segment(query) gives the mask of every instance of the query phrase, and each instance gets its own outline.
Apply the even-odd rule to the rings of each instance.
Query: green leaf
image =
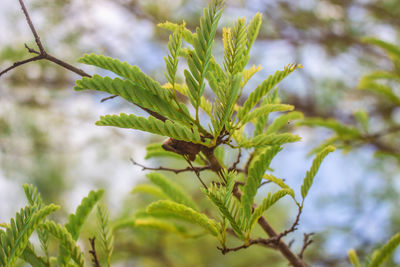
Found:
[[[177,140],[181,140],[189,142],[197,143],[201,143],[201,139],[199,133],[197,129],[192,130],[184,125],[167,120],[164,122],[153,117],[146,118],[133,115],[134,114],[126,114],[122,113],[119,115],[111,115],[101,116],[99,121],[96,122],[96,125],[101,126],[113,126],[123,128],[127,128],[140,130],[164,136],[167,136]]]
[[[241,205],[238,199],[235,198],[232,193],[235,183],[236,173],[232,172],[228,173],[225,169],[222,174],[226,181],[227,181],[226,186],[221,186],[213,184],[207,189],[202,190],[214,204],[217,207],[223,218],[226,218],[229,222],[232,228],[236,234],[239,238],[244,239],[244,235],[242,229],[243,221],[241,217]]]
[[[262,203],[256,208],[255,208],[253,213],[251,216],[249,224],[247,230],[250,231],[252,230],[254,226],[265,211],[275,204],[276,202],[286,195],[291,195],[293,194],[293,190],[289,188],[285,188],[278,191],[273,194],[269,193],[267,197],[263,199]]]
[[[182,36],[184,29],[184,24],[183,24],[171,35],[170,35],[168,44],[169,56],[168,54],[166,58],[165,56],[164,58],[166,65],[167,71],[165,75],[167,79],[174,89],[175,85],[176,77],[176,75],[178,64],[180,51],[182,43]]]
[[[262,69],[263,68],[259,65],[257,66],[253,65],[250,69],[247,69],[243,70],[243,82],[241,83],[241,87],[243,88],[251,78],[251,77]]]
[[[357,121],[365,132],[367,132],[369,128],[369,117],[368,113],[364,110],[359,110],[355,112],[354,115]]]
[[[283,181],[285,180],[276,177],[271,174],[266,174],[262,177],[265,179],[274,183],[279,186],[283,189],[290,189],[290,187]],[[291,195],[294,199],[294,192],[293,189],[289,195]]]
[[[43,201],[40,194],[35,186],[26,184],[23,184],[23,188],[27,199],[28,201],[31,206],[36,206],[36,208],[40,208],[43,204]]]
[[[367,38],[363,38],[363,40],[364,42],[372,44],[382,48],[383,49],[388,53],[391,58],[395,58],[400,59],[400,47],[399,47],[395,45],[384,41],[379,39],[369,37]]]
[[[249,52],[252,46],[257,38],[261,25],[262,21],[262,14],[260,13],[256,13],[256,14],[251,20],[247,28],[248,35],[247,48],[247,52],[245,53],[249,54]]]
[[[245,18],[240,18],[237,22],[233,24],[233,35],[231,29],[232,28],[224,28],[223,31],[224,57],[224,65],[226,73],[230,76],[234,75],[242,71],[246,64],[247,63],[245,50],[246,52],[247,38],[247,29],[246,25]]]
[[[150,213],[161,211],[162,212],[169,213],[176,216],[176,218],[192,223],[196,224],[202,227],[210,233],[215,236],[217,236],[219,232],[219,227],[216,221],[209,218],[204,214],[198,212],[187,206],[168,200],[162,200],[152,203],[148,206],[147,211]]]
[[[393,89],[388,86],[371,81],[370,79],[362,78],[359,83],[358,88],[359,89],[364,90],[368,90],[379,94],[383,96],[388,100],[392,102],[397,105],[400,105],[400,97],[396,95],[393,91]]]
[[[86,219],[93,208],[96,204],[102,197],[104,193],[104,189],[101,189],[97,191],[90,191],[89,195],[82,200],[80,205],[77,208],[74,214],[70,214],[69,217],[68,222],[65,226],[65,227],[71,235],[73,240],[77,240],[79,236],[80,232],[81,229]]]
[[[287,143],[300,141],[298,140],[302,139],[298,136],[287,133],[282,133],[284,134],[261,134],[249,140],[243,141],[240,145],[241,147],[248,148],[254,147],[257,148],[263,148],[271,146],[281,145]]]
[[[140,70],[137,66],[133,66],[126,62],[122,62],[117,59],[115,59],[101,55],[87,54],[79,59],[79,62],[87,64],[96,66],[113,72],[118,75],[127,79],[135,85],[135,87],[139,87],[143,90],[150,92],[154,95],[158,96],[165,101],[169,102],[170,96],[168,91],[162,88],[160,84],[142,72]],[[78,88],[79,86],[77,82]]]
[[[396,234],[387,242],[387,243],[373,252],[371,261],[369,265],[369,267],[377,267],[382,265],[395,250],[400,244],[400,232]]]
[[[174,32],[178,31],[181,26],[181,25],[167,21],[163,23],[159,23],[157,26],[161,28],[169,30],[173,32]],[[194,38],[196,38],[196,34],[193,33],[185,27],[184,28],[183,33],[182,35],[184,40],[190,44],[194,44],[193,43]]]
[[[233,113],[235,104],[239,95],[240,83],[242,78],[240,74],[236,74],[229,79],[229,83],[227,89],[225,89],[224,96],[223,94],[222,99],[218,99],[215,103],[215,114],[213,119],[212,117],[212,123],[214,127],[214,135],[218,137],[223,128],[225,125],[225,129],[229,131],[230,128],[229,123]]]
[[[182,227],[180,227],[173,223],[163,220],[149,217],[149,218],[136,219],[135,222],[135,227],[147,227],[178,234],[182,235],[186,235],[186,230]]]
[[[184,112],[182,113],[174,103],[169,101],[164,100],[159,96],[147,90],[135,83],[129,80],[122,80],[118,78],[112,79],[108,77],[103,77],[95,75],[90,78],[85,77],[76,81],[75,90],[80,90],[89,89],[96,90],[118,95],[130,102],[138,105],[143,108],[145,108],[171,119],[175,121],[180,121],[186,123],[191,123],[190,115],[185,105],[181,104],[181,107]],[[161,89],[168,92],[165,88]]]
[[[311,118],[307,118],[300,122],[299,121],[299,125],[304,125],[313,127],[318,126],[324,127],[332,130],[336,132],[336,134],[343,137],[344,138],[356,138],[360,136],[361,134],[358,129],[355,128],[341,123],[334,119],[329,119]]]
[[[150,173],[146,175],[149,180],[160,188],[167,197],[171,200],[189,207],[195,210],[199,210],[197,206],[187,193],[182,190],[178,185],[168,180],[166,177],[159,173]]]
[[[293,64],[289,64],[291,65],[286,66],[283,71],[277,71],[272,75],[271,75],[265,80],[252,92],[251,92],[249,96],[241,108],[239,109],[238,114],[239,121],[246,115],[250,112],[253,107],[274,87],[297,68],[301,68],[301,65]]]
[[[193,46],[195,50],[195,54],[193,54],[187,59],[190,72],[186,71],[184,72],[189,91],[191,101],[196,110],[196,119],[198,122],[198,108],[200,104],[200,99],[204,91],[205,85],[204,80],[207,74],[210,61],[212,57],[211,52],[215,35],[217,28],[218,22],[222,14],[223,6],[223,1],[218,0],[214,0],[209,3],[209,7],[203,11],[203,15],[200,19],[200,26],[196,30],[197,35],[193,40]]]
[[[35,186],[26,184],[23,185],[23,186],[25,194],[27,198],[30,205],[36,207],[36,211],[37,210],[43,207],[43,201],[40,194]],[[47,232],[40,230],[42,229],[37,229],[37,233],[41,246],[47,257],[48,256],[49,236]]]
[[[130,193],[132,194],[137,193],[142,193],[154,196],[158,198],[164,199],[168,198],[167,197],[162,190],[158,187],[153,185],[145,184],[139,184],[132,189]]]
[[[243,125],[252,120],[258,118],[258,117],[267,113],[275,112],[280,111],[290,111],[294,109],[294,106],[285,104],[265,104],[255,109],[250,113],[244,116],[240,121],[241,125]]]
[[[290,112],[286,114],[284,114],[277,118],[267,127],[266,134],[270,134],[275,133],[280,130],[283,126],[287,125],[290,121],[294,120],[303,119],[304,117],[303,113],[295,111],[294,112]]]
[[[99,230],[100,240],[100,242],[102,246],[106,256],[107,262],[108,267],[112,266],[111,265],[111,258],[114,248],[114,238],[113,234],[112,229],[109,222],[110,221],[109,217],[109,213],[106,208],[105,206],[99,204],[97,207],[97,218]]]
[[[323,159],[330,153],[336,150],[333,146],[328,146],[318,153],[313,161],[312,165],[309,171],[307,171],[306,176],[301,187],[301,193],[303,200],[304,202],[304,200],[307,195],[309,190],[313,183],[314,178],[318,170]]]
[[[15,219],[11,219],[10,226],[6,229],[6,233],[0,235],[0,264],[5,267],[13,267],[16,261],[23,253],[25,249],[29,242],[29,238],[33,232],[48,215],[55,211],[60,207],[52,204],[42,208],[38,210],[34,207],[26,207],[20,210],[16,215]]]
[[[279,146],[274,146],[267,149],[256,155],[250,164],[248,173],[248,177],[245,185],[243,188],[243,194],[241,199],[243,210],[243,218],[250,219],[252,207],[254,200],[254,198],[260,185],[263,176],[265,172],[268,168],[272,160],[275,156],[281,149]]]
[[[67,254],[77,265],[83,267],[84,265],[84,257],[82,251],[76,243],[69,231],[63,226],[52,221],[46,221],[46,222],[40,225],[40,227],[44,229],[59,240],[62,247]]]
[[[48,267],[50,266],[43,258],[36,255],[31,244],[28,244],[25,249],[20,258],[32,266],[37,267]]]
[[[361,265],[358,257],[356,251],[352,249],[348,251],[348,256],[351,263],[354,267],[361,267]]]

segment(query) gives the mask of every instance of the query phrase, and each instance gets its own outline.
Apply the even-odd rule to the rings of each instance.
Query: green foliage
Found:
[[[228,173],[224,170],[223,176],[227,182],[226,186],[221,186],[216,184],[210,185],[212,186],[204,191],[208,197],[214,204],[218,209],[223,218],[228,220],[231,226],[235,233],[239,238],[244,239],[243,226],[243,220],[241,216],[241,205],[239,201],[233,196],[232,192],[234,188],[235,184],[235,173]]]
[[[10,225],[6,230],[5,234],[1,235],[0,244],[0,262],[3,266],[8,267],[12,267],[15,263],[18,258],[23,254],[25,249],[29,242],[29,237],[33,232],[47,216],[58,209],[60,208],[55,205],[51,204],[42,208],[38,210],[34,207],[27,206],[18,213],[17,213],[15,218],[11,219]]]
[[[400,233],[397,233],[384,245],[373,252],[371,260],[369,267],[377,267],[382,265],[395,250],[400,244]]]
[[[48,264],[43,258],[36,255],[31,244],[28,243],[28,244],[20,257],[21,259],[32,266],[39,267],[48,267]]]
[[[273,146],[261,152],[252,160],[250,164],[248,178],[246,183],[243,189],[243,195],[241,200],[243,209],[243,218],[250,218],[252,206],[254,201],[254,198],[260,185],[263,176],[265,172],[268,168],[273,158],[282,148],[278,146]]]
[[[109,70],[120,76],[125,78],[136,86],[132,88],[139,88],[144,91],[149,92],[163,100],[168,102],[170,97],[168,91],[161,87],[161,85],[142,72],[140,70],[137,66],[132,66],[126,62],[122,62],[117,59],[115,59],[101,55],[88,54],[80,58],[79,62],[87,64],[96,66],[104,69]],[[75,89],[79,90],[84,89],[93,89],[100,90],[102,89],[90,88],[80,88],[79,85],[80,83],[84,86],[86,78],[81,80],[83,81],[77,82],[77,86]],[[98,78],[93,80],[93,83],[101,83],[101,81],[98,76]],[[129,98],[128,94],[126,98],[129,101],[134,101],[134,98]],[[124,90],[122,89],[115,89],[118,90]],[[87,82],[91,80],[90,78]],[[125,98],[122,94],[121,96]]]
[[[140,86],[129,80],[122,80],[118,78],[112,79],[108,77],[104,78],[95,74],[92,78],[85,77],[75,83],[77,84],[75,90],[89,89],[103,91],[112,94],[116,94],[133,103],[141,107],[163,115],[164,116],[173,120],[180,121],[186,123],[190,122],[188,111],[181,104],[181,111],[172,103],[170,103],[164,100],[158,95],[154,94]],[[167,90],[162,88],[160,90]]]
[[[114,248],[114,238],[111,227],[109,221],[109,213],[106,208],[105,206],[99,204],[97,207],[97,217],[99,232],[100,240],[104,253],[105,254],[108,267],[112,266],[111,265],[111,258]]]
[[[287,125],[290,121],[295,120],[303,119],[305,117],[304,116],[301,112],[293,111],[295,112],[290,112],[280,116],[280,117],[277,118],[270,124],[265,132],[267,134],[275,133],[276,132],[280,130],[283,126]]]
[[[184,192],[182,188],[181,188],[176,184],[170,181],[164,176],[158,173],[149,173],[148,175],[147,173],[147,178],[153,183],[158,186],[167,197],[171,200],[189,207],[195,210],[199,210],[197,206],[191,198]]]
[[[157,25],[172,32],[168,44],[168,53],[165,58],[167,83],[163,85],[141,72],[138,67],[103,56],[86,55],[79,61],[112,71],[125,79],[94,76],[90,78],[86,77],[76,82],[76,90],[91,89],[118,95],[148,112],[149,118],[139,117],[132,114],[110,115],[102,116],[96,125],[111,126],[138,130],[169,137],[167,145],[154,144],[147,147],[146,159],[166,157],[178,159],[182,159],[181,155],[190,155],[196,166],[189,165],[203,186],[202,190],[219,213],[221,221],[213,220],[209,210],[205,213],[200,212],[199,203],[193,201],[186,191],[161,174],[151,173],[146,176],[155,186],[142,184],[135,187],[133,193],[144,193],[163,199],[149,204],[145,212],[138,212],[129,219],[122,219],[115,222],[114,230],[125,227],[133,229],[146,227],[174,233],[184,236],[193,236],[190,232],[172,220],[177,220],[198,225],[217,238],[223,252],[227,249],[227,234],[232,233],[244,243],[243,248],[256,243],[251,237],[255,223],[262,217],[263,213],[285,195],[289,195],[301,211],[302,206],[297,201],[293,190],[283,180],[266,173],[272,160],[281,150],[284,144],[299,141],[300,137],[284,130],[289,121],[303,118],[303,113],[294,111],[294,106],[281,103],[278,95],[277,84],[302,65],[291,64],[269,76],[245,98],[243,105],[238,104],[247,82],[262,68],[254,66],[246,68],[249,60],[250,50],[256,39],[260,29],[262,16],[258,12],[247,25],[245,18],[238,19],[233,25],[222,29],[223,55],[223,64],[220,65],[212,54],[212,50],[218,25],[224,6],[222,0],[211,0],[200,19],[200,25],[194,34],[185,27],[185,22],[178,24],[167,22]],[[334,147],[329,147],[316,156],[311,170],[307,173],[302,189],[302,196],[305,197],[322,160]],[[263,178],[275,183],[281,188],[276,192],[269,192],[258,207],[254,202]],[[226,161],[232,159],[224,154],[227,146],[231,149],[239,149],[238,158],[230,168],[226,167]],[[182,59],[186,61],[188,69],[183,71],[185,84],[178,83],[178,63]],[[212,183],[204,182],[199,168],[214,172]],[[335,130],[355,133],[339,123],[327,123]],[[243,168],[238,166],[242,163],[239,156],[246,150],[250,155]],[[267,122],[271,112],[288,112],[276,117],[271,123]],[[208,87],[215,95],[214,99],[208,99],[205,93]],[[199,115],[202,108],[208,118]],[[253,129],[251,136],[247,138],[247,131]],[[179,171],[170,168],[159,168],[165,170]],[[99,220],[106,219],[104,213]],[[193,108],[188,107],[185,103],[190,103]],[[176,91],[181,94],[178,99]]]
[[[248,148],[255,147],[259,148],[263,148],[271,146],[278,146],[287,143],[299,141],[301,139],[299,136],[287,133],[277,134],[264,134],[266,133],[258,135],[257,136],[249,140],[247,140],[241,143],[241,147]]]
[[[131,191],[132,194],[137,193],[142,193],[154,196],[158,198],[166,199],[167,197],[163,191],[159,187],[152,185],[145,184],[142,184],[135,186]]]
[[[186,232],[184,228],[179,226],[174,223],[173,223],[163,220],[155,218],[150,217],[148,218],[144,218],[136,219],[134,222],[135,227],[141,227],[152,228],[160,230],[177,234],[184,236],[185,236]]]
[[[279,200],[286,195],[291,195],[293,194],[293,190],[289,188],[285,188],[278,191],[271,195],[271,193],[268,193],[267,197],[263,199],[261,205],[254,209],[254,211],[250,218],[249,223],[247,227],[248,231],[251,231],[254,226],[259,218],[261,217],[263,213],[273,205]]]
[[[316,126],[320,126],[334,130],[337,135],[347,139],[356,138],[360,136],[361,134],[358,129],[355,128],[341,123],[336,120],[332,119],[327,119],[311,118],[307,118],[300,122],[300,125]]]
[[[372,127],[370,120],[370,114],[363,110],[359,110],[353,113],[356,123],[349,123],[345,124],[333,119],[308,118],[300,122],[299,124],[313,127],[317,126],[327,128],[334,131],[334,135],[330,137],[319,146],[314,148],[312,152],[319,152],[324,147],[328,145],[334,145],[347,151],[365,145],[372,145],[377,150],[376,154],[393,156],[399,158],[399,153],[397,149],[393,148],[397,143],[395,134],[398,130],[399,126],[390,116],[386,116],[387,110],[395,110],[400,104],[400,98],[396,90],[400,83],[400,47],[375,38],[365,38],[364,41],[370,44],[380,47],[387,53],[393,64],[393,70],[377,70],[363,76],[360,80],[358,85],[358,89],[371,91],[379,96],[375,99],[376,107],[370,105],[368,110],[374,110],[374,117],[382,117],[382,124],[378,127]],[[385,105],[385,109],[381,108]]]
[[[198,212],[187,206],[168,200],[161,200],[148,205],[147,211],[150,213],[161,211],[162,212],[169,213],[179,219],[201,226],[211,234],[217,236],[219,232],[219,227],[217,223],[213,220],[209,218],[204,214]]]
[[[136,129],[165,136],[169,136],[175,139],[180,140],[197,143],[201,143],[199,132],[195,131],[192,132],[190,128],[176,122],[175,123],[168,120],[164,122],[154,118],[155,117],[150,117],[147,119],[143,117],[139,117],[132,114],[127,115],[127,114],[122,113],[119,115],[110,115],[102,116],[99,121],[96,122],[96,125],[103,126],[113,126],[117,127],[126,128]]]
[[[174,89],[175,85],[177,68],[178,68],[179,55],[182,43],[182,36],[184,28],[184,24],[181,26],[170,36],[168,46],[169,55],[166,57],[164,59],[166,66],[167,70],[166,77],[169,82],[172,86]]]
[[[32,185],[24,184],[23,186],[26,197],[31,207],[36,207],[36,209],[40,209],[43,205],[43,201],[41,196],[37,189],[37,188]],[[39,228],[38,230],[37,228],[37,232],[41,246],[45,253],[48,258],[48,256],[49,237],[48,233]]]
[[[285,67],[283,71],[277,71],[272,75],[265,80],[252,92],[246,100],[243,105],[238,112],[239,123],[243,117],[248,114],[253,107],[275,86],[297,68],[301,68],[303,66],[295,64],[292,64]]]
[[[294,109],[294,106],[290,105],[280,104],[265,104],[260,107],[255,109],[250,113],[244,116],[242,120],[241,121],[242,124],[249,122],[263,114],[268,113],[279,111],[289,111]]]
[[[200,105],[200,100],[205,88],[205,79],[209,66],[211,58],[211,52],[218,23],[219,20],[222,14],[223,7],[223,1],[219,0],[210,1],[208,9],[204,9],[203,14],[200,20],[200,26],[196,30],[197,35],[193,41],[194,51],[188,59],[189,72],[187,69],[184,73],[189,91],[189,98],[196,110],[196,121],[199,121],[198,112],[198,108]]]
[[[88,196],[84,198],[81,202],[81,203],[77,208],[74,214],[70,214],[68,219],[68,223],[65,226],[65,227],[71,235],[73,240],[77,240],[84,222],[89,214],[92,210],[98,201],[100,200],[104,193],[104,190],[100,189],[102,190],[95,191],[91,191]]]
[[[79,266],[84,266],[84,259],[83,254],[78,246],[77,246],[73,237],[69,230],[65,227],[52,221],[46,221],[46,222],[40,225],[40,227],[44,229],[59,240],[62,247],[69,257]]]
[[[313,183],[314,178],[318,170],[323,159],[330,153],[336,150],[333,146],[329,146],[325,148],[322,151],[317,154],[316,155],[314,159],[311,167],[309,171],[307,171],[306,176],[303,181],[303,183],[301,187],[301,193],[304,203],[304,200],[307,195],[309,190]]]
[[[361,264],[357,255],[356,251],[352,250],[349,250],[348,252],[348,256],[352,265],[355,267],[361,267]]]

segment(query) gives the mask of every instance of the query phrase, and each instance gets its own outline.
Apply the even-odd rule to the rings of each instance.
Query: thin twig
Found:
[[[101,103],[106,101],[109,100],[113,99],[114,98],[119,96],[117,95],[111,95],[113,96],[106,97],[100,100],[102,101],[100,101]]]
[[[24,60],[13,63],[13,65],[0,72],[0,78],[4,74],[13,69],[19,66],[26,64],[30,62],[41,60],[47,60],[54,63],[79,75],[83,77],[92,77],[82,70],[71,65],[47,53],[33,24],[29,14],[24,4],[23,0],[19,0],[22,9],[29,26],[33,35],[35,39],[36,44],[39,48],[39,52],[29,47],[25,44],[25,46],[28,50],[29,53],[33,53],[39,55],[34,57]]]
[[[40,54],[46,54],[46,52],[41,42],[40,37],[39,37],[28,12],[23,1],[24,0],[19,0],[19,2],[20,4],[27,21],[32,33],[33,33],[35,40],[36,43],[40,51]]]
[[[210,166],[198,167],[193,167],[189,166],[185,168],[181,169],[177,169],[164,167],[163,166],[157,167],[148,167],[136,162],[131,158],[130,160],[133,164],[138,166],[142,168],[142,170],[153,170],[168,171],[173,172],[176,174],[183,172],[192,171],[198,171],[198,172],[211,169],[210,168]]]
[[[194,172],[195,172],[196,176],[206,190],[208,190],[208,188],[201,178],[200,176],[200,172],[193,166],[190,160],[190,159],[185,156],[184,159],[185,157],[185,159],[188,163]]]
[[[303,255],[306,249],[313,241],[313,240],[309,238],[313,235],[315,234],[313,233],[304,233],[303,245],[301,250],[299,254],[298,255],[299,258],[302,259],[303,259]]]
[[[263,239],[264,238],[259,238],[257,239],[253,239],[249,240],[248,244],[244,244],[240,246],[229,248],[223,248],[217,247],[221,252],[224,255],[230,252],[248,248],[249,247],[256,244],[262,245],[267,247],[276,249],[275,238]]]
[[[89,238],[90,243],[91,247],[91,251],[90,249],[89,252],[92,256],[92,261],[95,267],[101,267],[101,265],[98,259],[95,246],[95,237],[91,238]]]
[[[25,64],[30,62],[37,61],[43,59],[42,55],[38,55],[40,56],[37,56],[24,60],[13,63],[11,66],[0,72],[0,77],[4,74],[13,69],[17,67]]]
[[[279,234],[278,235],[278,240],[280,240],[280,239],[288,234],[297,230],[297,227],[299,223],[301,214],[302,213],[302,209],[300,206],[295,220],[290,228],[284,231]]]
[[[234,162],[232,166],[228,169],[229,171],[236,170],[237,170],[237,165],[239,164],[242,153],[241,148],[239,148],[239,150],[236,161]]]

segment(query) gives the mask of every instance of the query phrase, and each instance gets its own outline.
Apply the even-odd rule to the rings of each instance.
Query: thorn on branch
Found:
[[[97,267],[101,267],[101,265],[98,259],[95,246],[95,237],[91,238],[89,238],[91,249],[90,251],[89,249],[89,252],[92,256],[92,261],[94,266]]]

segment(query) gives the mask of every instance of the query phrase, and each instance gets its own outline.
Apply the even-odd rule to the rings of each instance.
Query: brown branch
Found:
[[[232,166],[228,169],[228,171],[237,170],[237,165],[239,164],[242,152],[240,147],[239,150],[236,161],[234,162]]]
[[[290,248],[279,236],[279,235],[269,223],[265,218],[266,217],[261,216],[258,220],[258,223],[265,233],[267,233],[269,237],[274,239],[276,243],[277,248],[281,253],[293,266],[298,267],[307,267],[307,264],[300,258],[292,252]],[[239,199],[240,201],[242,193],[238,187],[234,187],[233,193],[235,197]],[[255,207],[255,205],[252,206]]]
[[[13,69],[17,67],[25,64],[30,62],[37,61],[43,59],[43,56],[41,55],[40,55],[24,60],[13,63],[11,66],[0,72],[0,77],[4,74]]]
[[[111,95],[113,96],[106,97],[102,99],[101,99],[100,103],[101,101],[101,103],[112,99],[116,97],[118,97],[118,95]]]
[[[90,249],[89,252],[92,256],[92,261],[95,267],[101,267],[101,265],[98,259],[95,246],[95,237],[91,238],[89,238],[90,243],[91,247],[91,251]]]
[[[39,48],[39,52],[35,50],[30,48],[25,44],[25,47],[28,49],[29,53],[33,53],[39,55],[28,59],[21,61],[16,62],[11,66],[0,72],[0,78],[4,74],[13,69],[22,65],[26,64],[30,62],[41,60],[47,60],[56,64],[77,74],[84,77],[89,77],[91,76],[84,71],[69,64],[47,53],[33,24],[29,14],[24,4],[23,0],[19,0],[22,9],[28,24],[35,39],[36,44]]]
[[[249,247],[256,244],[262,245],[271,248],[276,248],[275,241],[277,241],[273,238],[266,239],[260,238],[256,239],[253,239],[249,240],[248,244],[243,244],[243,245],[231,248],[223,248],[217,247],[221,252],[224,255],[230,252],[248,248]]]
[[[176,174],[183,172],[192,171],[196,171],[198,172],[211,169],[210,168],[210,166],[198,167],[193,167],[189,166],[185,168],[181,169],[176,169],[172,168],[162,167],[163,166],[152,168],[154,167],[148,167],[138,163],[131,158],[130,160],[133,164],[138,166],[142,168],[142,170],[149,170],[168,171],[173,172]]]
[[[46,60],[54,63],[62,67],[83,77],[90,77],[92,76],[80,69],[75,67],[70,64],[55,57],[51,55],[46,51],[34,26],[27,10],[23,1],[24,0],[19,0],[19,2],[32,33],[34,36],[36,44],[40,50],[38,51],[29,47],[25,44],[26,49],[27,48],[28,52],[34,54],[39,55],[25,60],[16,62],[11,66],[0,72],[0,78],[4,74],[13,69],[22,65],[26,64],[30,62],[41,60]],[[165,122],[166,118],[161,115],[156,112],[150,110],[137,104],[136,105],[140,108],[147,112],[154,117]],[[111,99],[117,96],[115,94],[107,99]],[[106,101],[103,98],[102,102]]]
[[[280,239],[288,234],[297,230],[297,227],[299,223],[300,218],[302,211],[302,207],[300,206],[295,220],[290,228],[282,232],[278,235],[278,239]]]
[[[201,178],[200,176],[200,172],[193,166],[190,160],[187,156],[184,156],[185,159],[188,163],[194,172],[195,172],[196,176],[206,190],[208,190],[208,187],[207,186]]]
[[[306,249],[313,241],[313,240],[309,238],[315,233],[304,233],[304,237],[303,244],[302,248],[299,254],[298,255],[299,258],[302,259],[303,259],[303,255]]]

